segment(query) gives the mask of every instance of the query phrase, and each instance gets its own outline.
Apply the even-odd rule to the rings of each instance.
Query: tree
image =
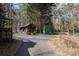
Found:
[[[2,4],[0,2],[0,18],[3,18],[5,14],[4,13],[4,9]]]
[[[70,4],[66,3],[68,4],[56,4],[56,6],[52,11],[52,15],[53,15],[52,19],[54,26],[56,30],[60,30],[62,32],[72,32],[72,33],[76,31],[74,30],[75,28],[78,29],[77,26],[78,28],[77,24],[79,23],[75,23],[78,21],[79,17],[78,18],[79,14],[78,16],[79,6],[78,8],[79,4]],[[53,7],[52,6],[52,8],[53,8]],[[75,22],[74,23],[74,21],[75,21]]]
[[[54,6],[56,5],[48,3],[43,3],[39,4],[41,3],[37,3],[33,4],[32,3],[28,4],[24,4],[22,5],[26,7],[22,7],[24,8],[25,11],[26,9],[27,15],[27,20],[29,20],[29,22],[33,23],[37,26],[37,30],[38,28],[41,34],[43,30],[43,28],[46,22],[48,22],[52,24],[51,21],[50,16],[51,18],[51,13],[50,9],[51,5]]]

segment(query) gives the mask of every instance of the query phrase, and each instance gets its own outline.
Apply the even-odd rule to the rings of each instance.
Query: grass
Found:
[[[78,37],[70,35],[61,35],[63,36],[59,35],[61,36],[57,39],[57,38],[52,39],[54,40],[49,40],[48,43],[52,50],[53,51],[57,54],[61,55],[65,55],[66,56],[68,55],[73,56],[71,55],[75,56],[73,55],[77,56],[78,55],[79,57],[79,41]]]
[[[17,50],[20,46],[22,42],[23,41],[17,40],[13,40],[13,42],[0,43],[0,56],[11,56],[15,55],[15,54]]]

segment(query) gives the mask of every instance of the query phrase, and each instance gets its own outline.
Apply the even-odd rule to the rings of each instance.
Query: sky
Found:
[[[14,10],[15,9],[19,9],[20,8],[19,3],[13,3]]]

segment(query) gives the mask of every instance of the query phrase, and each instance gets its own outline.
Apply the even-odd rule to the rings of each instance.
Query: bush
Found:
[[[35,35],[37,33],[35,32],[28,32],[25,34],[31,35]]]
[[[77,36],[79,36],[79,33],[76,33]]]

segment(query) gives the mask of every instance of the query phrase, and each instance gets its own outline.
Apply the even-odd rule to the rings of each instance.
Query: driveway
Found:
[[[34,40],[32,41],[36,40],[34,41],[39,40],[47,40],[53,38],[54,38],[58,35],[46,35],[42,34],[34,35],[29,35],[18,33],[19,34],[14,34],[13,37],[15,39],[24,40],[22,41],[26,42],[30,40]]]
[[[56,56],[58,54],[55,54],[49,46],[47,42],[48,42],[48,38],[49,39],[57,36],[49,35],[32,35],[18,34],[14,34],[13,37],[15,39],[23,40],[23,42],[21,46],[19,48],[16,53],[16,56]]]

